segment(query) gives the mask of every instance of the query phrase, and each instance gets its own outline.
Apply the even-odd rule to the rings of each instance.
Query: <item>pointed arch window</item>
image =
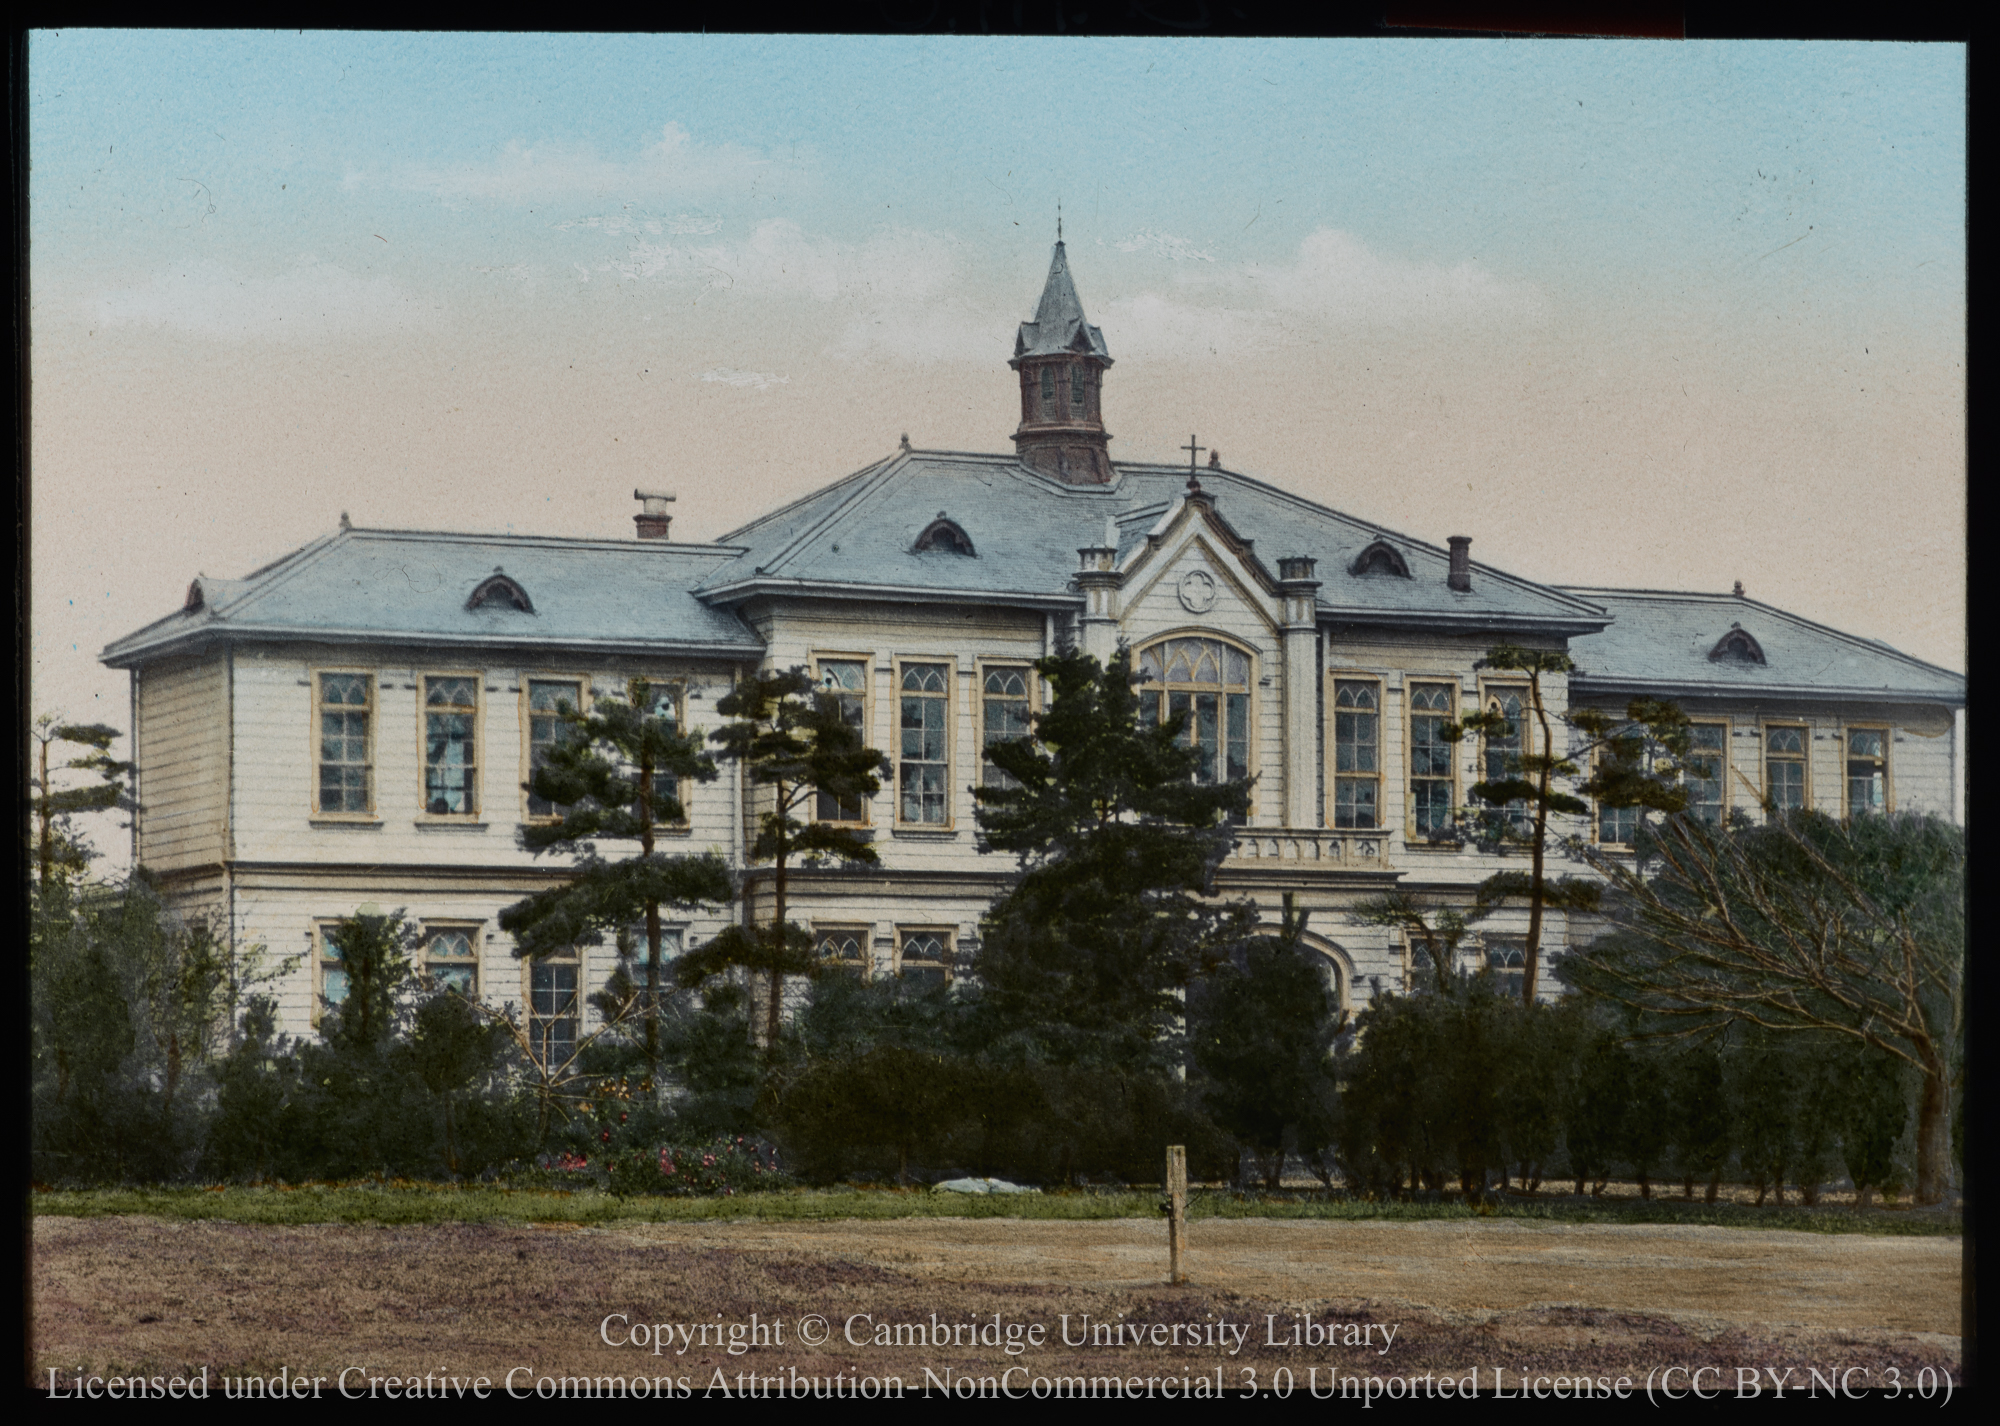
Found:
[[[1357,576],[1388,575],[1407,579],[1411,577],[1407,564],[1401,553],[1386,541],[1378,539],[1367,546],[1359,553],[1349,568],[1350,573]]]
[[[516,581],[497,569],[494,574],[481,581],[469,597],[466,607],[470,611],[489,607],[510,608],[532,615],[535,611],[526,590]]]
[[[1758,641],[1740,626],[1732,625],[1731,631],[1718,641],[1709,654],[1710,661],[1747,666],[1764,666],[1768,662]]]
[[[1044,418],[1052,420],[1056,418],[1056,396],[1054,367],[1050,365],[1043,365],[1040,369],[1041,398]]]
[[[915,553],[939,550],[970,557],[976,557],[976,550],[970,538],[961,526],[941,513],[920,533],[913,545]]]
[[[1071,368],[1070,379],[1070,409],[1073,417],[1083,417],[1087,412],[1087,378],[1085,365],[1081,361]]]

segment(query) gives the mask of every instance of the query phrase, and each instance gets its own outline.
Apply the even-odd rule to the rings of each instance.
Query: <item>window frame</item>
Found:
[[[1455,850],[1459,844],[1456,838],[1434,843],[1418,826],[1418,812],[1415,726],[1417,718],[1439,716],[1436,710],[1419,710],[1416,703],[1418,687],[1442,687],[1449,691],[1449,707],[1441,714],[1446,723],[1457,723],[1463,690],[1459,679],[1448,675],[1415,676],[1406,674],[1403,681],[1405,713],[1404,722],[1405,776],[1403,780],[1405,800],[1405,846],[1418,849]],[[1454,817],[1460,805],[1459,788],[1460,771],[1458,744],[1446,742],[1446,778],[1428,777],[1421,779],[1427,783],[1444,782],[1448,784],[1447,807]]]
[[[542,1037],[537,1034],[537,1026],[544,1021],[565,1018],[557,1015],[542,1016],[535,1007],[534,974],[538,968],[564,966],[575,967],[576,979],[572,1016],[575,1022],[571,1053],[572,1059],[585,1034],[585,1018],[590,990],[588,982],[588,959],[582,946],[571,946],[565,954],[536,959],[523,957],[521,961],[525,1026],[530,1056],[545,1071],[555,1068],[541,1055]]]
[[[315,917],[310,924],[311,949],[309,954],[312,964],[312,998],[309,1022],[316,1031],[321,1026],[327,1007],[324,988],[325,974],[329,967],[338,964],[345,975],[344,959],[337,960],[327,956],[326,951],[331,945],[328,933],[339,926],[343,917]],[[345,991],[340,1003],[345,1003]]]
[[[486,703],[483,671],[447,668],[442,670],[422,669],[414,671],[418,773],[418,817],[420,821],[463,824],[479,822],[484,814],[482,748],[484,744],[484,715]],[[436,813],[429,810],[429,782],[432,765],[429,758],[429,684],[432,679],[470,679],[475,700],[471,706],[471,733],[473,757],[468,785],[471,811]],[[447,705],[453,712],[462,709],[464,705]]]
[[[814,922],[812,926],[814,953],[817,961],[830,964],[841,971],[857,973],[864,979],[873,979],[873,925],[868,923]],[[844,957],[832,957],[822,954],[823,943],[831,937],[852,937],[858,948],[858,958],[850,960]]]
[[[957,926],[928,923],[914,923],[895,925],[894,952],[891,968],[891,978],[900,983],[905,973],[905,947],[911,939],[921,936],[936,936],[942,944],[942,963],[945,984],[950,985],[956,982],[957,938]],[[919,962],[918,965],[929,966],[931,962]]]
[[[1032,660],[1000,656],[990,657],[975,657],[973,673],[974,695],[977,700],[979,770],[977,787],[1000,787],[1006,784],[988,782],[986,776],[989,766],[984,752],[990,741],[987,737],[986,678],[990,672],[1018,670],[1023,674],[1026,692],[1025,697],[1029,722],[1026,735],[1033,736],[1033,719],[1041,710],[1038,697],[1039,684]]]
[[[432,943],[437,937],[448,934],[464,934],[472,950],[469,963],[450,957],[443,963],[451,967],[464,966],[472,971],[472,988],[468,999],[478,1002],[480,995],[485,924],[481,922],[444,919],[435,921],[425,920],[420,922],[419,976],[433,978]],[[435,987],[434,977],[429,984],[419,983],[423,989]]]
[[[1716,826],[1727,827],[1733,809],[1732,754],[1733,722],[1728,716],[1717,718],[1689,718],[1690,729],[1698,727],[1712,727],[1721,729],[1720,745],[1715,748],[1696,749],[1690,743],[1690,756],[1698,751],[1715,753],[1717,762],[1717,782],[1719,786],[1719,798]]]
[[[1536,755],[1537,734],[1531,702],[1532,684],[1504,678],[1487,679],[1482,676],[1478,681],[1478,705],[1481,711],[1503,711],[1488,707],[1505,693],[1519,695],[1522,709],[1515,735],[1516,746],[1511,750],[1503,748],[1499,751],[1523,758]],[[1486,803],[1488,809],[1507,817],[1516,834],[1531,834],[1534,820],[1531,804],[1525,801],[1496,807]],[[1478,754],[1478,781],[1492,780],[1490,736],[1482,732],[1479,739]],[[1531,781],[1526,772],[1508,773],[1503,771],[1502,776],[1518,776]]]
[[[664,690],[670,695],[674,708],[674,726],[677,732],[685,734],[687,727],[688,682],[685,676],[666,675],[657,677],[640,672],[634,676],[646,678],[651,689],[657,693]],[[672,795],[682,808],[683,816],[676,820],[653,820],[656,833],[671,835],[683,835],[691,832],[692,810],[689,804],[693,780],[677,777]]]
[[[1809,810],[1814,806],[1811,760],[1812,725],[1808,722],[1778,719],[1759,722],[1760,766],[1763,799],[1766,805],[1782,812],[1790,809],[1779,807],[1773,794],[1771,771],[1774,761],[1770,744],[1771,733],[1782,731],[1795,731],[1800,734],[1801,751],[1795,759],[1788,755],[1780,760],[1788,764],[1795,761],[1801,768],[1801,789],[1798,810]],[[1843,741],[1843,775],[1845,745]]]
[[[314,665],[307,670],[310,699],[309,754],[312,771],[308,793],[309,821],[336,823],[379,823],[381,819],[378,799],[381,701],[380,691],[383,680],[379,669],[337,665]],[[323,701],[321,679],[327,675],[347,675],[365,678],[368,688],[365,774],[368,803],[365,811],[326,811],[320,806],[321,771],[324,766],[322,716],[328,706],[351,710],[355,705],[328,705]]]
[[[518,677],[521,751],[520,757],[521,821],[528,824],[553,824],[561,820],[560,813],[539,814],[532,811],[529,787],[534,769],[532,687],[534,683],[573,683],[577,685],[579,696],[578,712],[588,712],[591,705],[592,691],[590,676],[584,674],[522,671]]]
[[[1504,933],[1482,934],[1478,950],[1480,973],[1492,974],[1496,982],[1510,998],[1518,998],[1525,983],[1526,961],[1526,934]],[[1519,966],[1505,964],[1505,958],[1510,955],[1520,958]],[[1501,958],[1501,964],[1495,964],[1495,957]]]
[[[811,654],[812,673],[816,689],[824,675],[824,665],[831,663],[855,663],[861,665],[863,686],[861,692],[861,728],[865,745],[874,746],[873,719],[875,715],[873,692],[876,676],[875,660],[872,654],[847,651],[816,651]],[[865,796],[857,798],[860,808],[860,819],[854,821],[820,816],[820,798],[824,795],[814,791],[812,805],[813,821],[844,827],[865,828],[873,825],[873,797]],[[836,801],[835,810],[840,810]],[[900,749],[900,735],[897,742]]]
[[[1591,815],[1591,840],[1599,846],[1629,852],[1636,843],[1632,838],[1620,839],[1607,838],[1603,833],[1603,821],[1606,813],[1627,814],[1632,818],[1633,834],[1637,831],[1639,815],[1643,809],[1638,807],[1614,808],[1608,806],[1594,797]],[[1609,756],[1609,749],[1599,747],[1592,756],[1593,770],[1603,767]],[[1620,724],[1615,731],[1614,736],[1638,729],[1638,725]]]
[[[958,828],[955,776],[958,728],[957,689],[960,675],[956,654],[937,655],[897,655],[892,663],[895,746],[894,769],[894,827],[899,830],[950,832]],[[901,715],[905,669],[915,665],[941,667],[944,671],[944,769],[943,776],[944,820],[937,822],[907,820],[904,815],[903,772],[907,761],[930,767],[928,760],[909,760],[904,757]],[[935,698],[941,695],[918,691],[910,696]]]
[[[1206,627],[1195,626],[1163,631],[1132,648],[1133,667],[1137,670],[1146,651],[1188,638],[1212,642],[1244,655],[1247,665],[1246,680],[1240,692],[1245,698],[1245,776],[1250,792],[1249,804],[1240,822],[1232,821],[1226,825],[1249,826],[1258,813],[1257,791],[1261,769],[1261,741],[1258,732],[1262,711],[1259,705],[1261,658],[1259,652],[1248,643]],[[1170,718],[1168,696],[1172,687],[1164,677],[1166,659],[1162,657],[1162,679],[1137,686],[1139,697],[1155,696],[1155,727]],[[1237,691],[1228,681],[1225,661],[1221,679],[1214,687],[1222,702],[1219,706],[1223,768],[1226,773],[1228,752],[1228,698]],[[1191,720],[1189,734],[1192,747],[1193,728]],[[1188,684],[1186,689],[1195,690],[1199,685]]]
[[[1892,814],[1895,809],[1891,751],[1894,730],[1893,725],[1873,722],[1842,724],[1840,729],[1841,765],[1842,815],[1850,819],[1857,815],[1852,805],[1852,779],[1849,765],[1854,760],[1850,740],[1852,734],[1858,732],[1880,733],[1882,739],[1882,750],[1879,760],[1882,785],[1882,807],[1863,809],[1867,813]]]
[[[1385,797],[1387,749],[1383,735],[1386,729],[1385,682],[1382,674],[1342,670],[1329,670],[1328,706],[1331,726],[1327,730],[1327,762],[1325,774],[1328,801],[1325,824],[1330,831],[1385,834],[1387,828]],[[1342,772],[1339,768],[1340,745],[1338,731],[1342,710],[1338,701],[1342,683],[1369,686],[1374,693],[1375,749],[1375,769],[1372,773]],[[1339,824],[1339,788],[1342,780],[1353,782],[1373,781],[1375,820],[1370,827],[1344,827]]]

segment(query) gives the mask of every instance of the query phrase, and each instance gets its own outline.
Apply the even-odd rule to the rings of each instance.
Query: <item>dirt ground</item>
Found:
[[[1871,1383],[1959,1367],[1960,1240],[1640,1225],[1563,1225],[1521,1221],[1369,1222],[1199,1220],[1190,1226],[1189,1284],[1167,1287],[1164,1224],[1142,1221],[925,1220],[564,1226],[273,1227],[131,1218],[38,1218],[34,1228],[35,1384],[83,1373],[209,1371],[213,1380],[279,1371],[320,1376],[330,1396],[344,1367],[355,1391],[368,1376],[514,1377],[517,1388],[552,1374],[636,1374],[698,1388],[746,1374],[901,1375],[912,1389],[961,1372],[1162,1374],[1238,1387],[1289,1370],[1303,1391],[1311,1371],[1409,1376],[1452,1371],[1643,1376],[1667,1367],[1868,1369]],[[963,1323],[994,1321],[1025,1334],[1016,1350],[966,1340]],[[724,1329],[753,1319],[771,1336],[740,1354],[728,1350]],[[658,1354],[632,1336],[663,1322],[689,1331]]]

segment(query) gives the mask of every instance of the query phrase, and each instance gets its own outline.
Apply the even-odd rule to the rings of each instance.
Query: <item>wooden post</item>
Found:
[[[1187,1171],[1185,1146],[1168,1146],[1166,1162],[1166,1178],[1170,1260],[1170,1284],[1180,1284],[1186,1281],[1183,1260],[1186,1241],[1185,1217],[1187,1198]]]

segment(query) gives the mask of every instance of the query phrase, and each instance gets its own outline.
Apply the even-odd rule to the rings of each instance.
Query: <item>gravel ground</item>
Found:
[[[641,1375],[695,1388],[770,1373],[902,1376],[913,1391],[957,1373],[1101,1373],[1247,1386],[1288,1370],[1304,1393],[1310,1375],[1465,1373],[1566,1373],[1635,1380],[1666,1367],[1789,1370],[1867,1368],[1870,1384],[1959,1368],[1960,1240],[1632,1225],[1572,1226],[1502,1220],[1466,1222],[1199,1221],[1192,1225],[1188,1285],[1166,1286],[1164,1225],[1140,1220],[634,1224],[605,1229],[471,1225],[268,1227],[134,1218],[36,1219],[33,1274],[35,1383],[80,1373],[209,1371],[210,1380],[279,1371],[321,1377],[330,1396],[344,1367],[351,1391],[371,1376],[513,1378],[518,1389],[546,1375]],[[942,1326],[995,1319],[1044,1336],[1011,1355],[1001,1346],[922,1338]],[[663,1354],[629,1345],[629,1324],[681,1323],[692,1335]],[[750,1324],[752,1315],[783,1338],[732,1354],[711,1324]],[[1117,1340],[1095,1336],[1095,1323],[1125,1330]]]

